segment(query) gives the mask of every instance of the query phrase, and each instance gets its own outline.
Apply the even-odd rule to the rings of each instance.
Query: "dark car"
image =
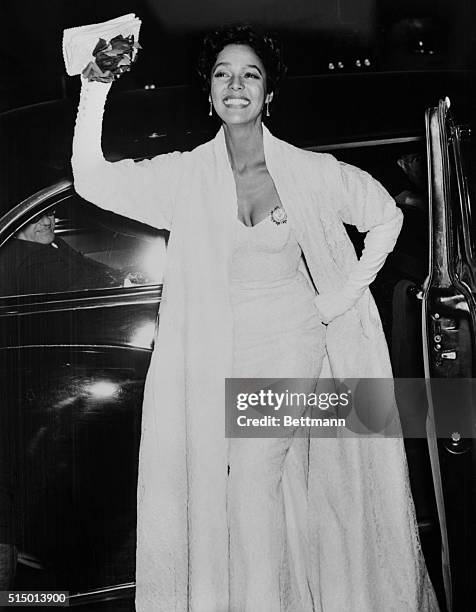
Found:
[[[112,281],[51,292],[47,290],[8,295],[0,290],[0,369],[2,377],[2,445],[5,464],[4,487],[12,499],[7,519],[10,535],[19,552],[14,589],[69,590],[70,605],[118,610],[131,610],[134,589],[136,486],[142,396],[160,304],[162,267],[167,238],[164,232],[104,211],[80,199],[68,178],[74,103],[58,102],[6,113],[0,120],[3,187],[0,216],[0,265],[16,233],[41,214],[54,210],[57,237],[90,261],[110,269]],[[466,120],[472,117],[466,89],[475,75],[457,72],[353,75],[291,79],[282,92],[269,126],[276,135],[310,150],[325,151],[367,170],[383,183],[404,209],[406,226],[397,247],[372,287],[380,309],[397,377],[473,378],[475,367],[475,209],[470,196],[472,169],[463,165],[464,131],[453,123],[444,104],[428,112],[426,135],[424,111],[447,93]],[[476,492],[473,444],[456,422],[447,440],[429,435],[429,453],[426,439],[405,440],[412,486],[425,556],[443,610],[470,610],[475,599],[470,552],[475,551],[474,497]],[[140,158],[175,149],[188,149],[212,137],[217,126],[207,120],[207,104],[185,87],[125,93],[112,98],[105,119],[104,146],[108,159]],[[430,401],[433,423],[446,407]],[[358,251],[362,246],[362,236],[348,228]],[[400,93],[411,90],[411,99]]]

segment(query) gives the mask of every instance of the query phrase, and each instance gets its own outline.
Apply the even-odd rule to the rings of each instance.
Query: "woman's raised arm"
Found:
[[[105,103],[111,84],[98,82],[90,82],[82,77],[82,87],[74,134],[72,164],[75,189],[83,198],[103,208],[158,228],[171,229],[175,194],[182,169],[182,153],[176,152],[157,156],[152,159],[138,162],[128,159],[110,163],[104,159],[101,146],[102,122]]]

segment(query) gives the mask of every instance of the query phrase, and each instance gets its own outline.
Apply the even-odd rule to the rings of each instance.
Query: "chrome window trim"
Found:
[[[105,587],[72,595],[69,595],[68,600],[70,606],[77,606],[97,602],[119,599],[128,599],[134,597],[135,589],[135,582],[129,582],[109,587]]]
[[[147,285],[138,287],[98,289],[93,290],[101,293],[93,296],[84,296],[84,290],[77,291],[83,295],[77,297],[69,295],[63,299],[36,301],[28,301],[23,304],[13,301],[17,298],[24,300],[27,296],[0,297],[0,317],[9,316],[24,316],[33,313],[46,313],[64,311],[114,307],[135,304],[160,304],[163,284]],[[59,294],[31,294],[33,299],[39,296],[57,295]],[[6,300],[12,300],[11,304],[1,304]],[[111,295],[104,294],[110,290]]]
[[[324,152],[336,150],[362,148],[368,148],[376,146],[411,143],[412,142],[423,142],[423,136],[410,136],[408,137],[402,137],[378,139],[367,140],[348,142],[325,145],[320,145],[305,147],[306,150],[318,152]]]
[[[151,353],[153,348],[148,348],[131,344],[66,344],[54,343],[52,344],[28,344],[10,345],[4,347],[0,346],[0,352],[16,351],[19,349],[45,349],[46,346],[49,349],[67,349],[73,352],[82,352],[86,351],[90,353],[93,352],[92,350],[103,352],[113,350],[130,351],[131,349],[145,353]]]

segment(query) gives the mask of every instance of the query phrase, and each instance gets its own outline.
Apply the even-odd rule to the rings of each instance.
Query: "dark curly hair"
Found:
[[[198,61],[198,73],[202,81],[204,90],[208,93],[210,89],[211,72],[218,55],[225,46],[232,44],[240,44],[249,46],[261,60],[266,72],[266,91],[276,93],[287,69],[282,57],[281,43],[273,35],[263,32],[260,28],[247,24],[236,24],[222,27],[205,35]]]

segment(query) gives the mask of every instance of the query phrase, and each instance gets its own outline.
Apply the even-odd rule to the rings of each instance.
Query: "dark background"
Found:
[[[285,53],[291,76],[329,73],[329,63],[334,64],[334,72],[411,70],[474,67],[476,3],[471,0],[234,0],[227,2],[219,0],[3,0],[0,9],[1,32],[0,37],[0,111],[42,101],[70,97],[76,93],[78,79],[65,76],[61,48],[63,28],[103,21],[133,11],[143,20],[141,35],[142,51],[132,74],[121,79],[119,87],[125,89],[140,88],[152,83],[156,86],[193,83],[195,79],[195,60],[199,43],[204,31],[227,22],[258,22],[279,33],[284,41]]]

